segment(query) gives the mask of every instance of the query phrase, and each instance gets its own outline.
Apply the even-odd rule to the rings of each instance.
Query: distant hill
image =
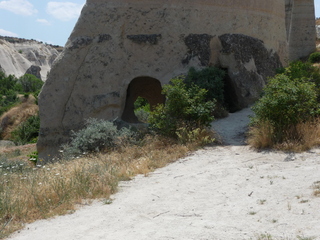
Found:
[[[36,70],[40,71],[39,75],[40,75],[42,80],[45,81],[47,77],[47,75],[51,68],[52,64],[59,54],[63,49],[63,47],[55,45],[48,44],[31,39],[31,40],[20,38],[0,36],[0,70],[6,73],[6,75],[12,74],[18,77],[23,76],[26,72],[30,73]]]

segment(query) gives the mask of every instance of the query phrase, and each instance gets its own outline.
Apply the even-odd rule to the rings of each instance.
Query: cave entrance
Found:
[[[160,81],[154,78],[150,77],[137,77],[131,81],[128,87],[127,92],[125,107],[121,119],[129,123],[138,123],[140,122],[134,112],[135,108],[134,104],[138,97],[143,98],[147,101],[150,105],[151,110],[158,104],[165,102],[165,97],[162,93],[161,95],[162,89]]]
[[[224,82],[224,96],[225,106],[230,113],[233,113],[237,111],[241,110],[241,108],[239,108],[239,101],[237,97],[236,88],[232,80],[228,74],[228,69],[226,68],[220,68],[226,72],[226,74],[223,80]]]

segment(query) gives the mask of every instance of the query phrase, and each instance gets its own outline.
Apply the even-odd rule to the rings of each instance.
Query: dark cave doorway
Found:
[[[162,93],[162,87],[160,81],[154,78],[150,77],[138,77],[133,79],[128,86],[127,90],[127,94],[126,98],[125,107],[121,119],[129,123],[140,123],[140,122],[134,112],[135,108],[134,104],[136,100],[140,97],[146,99],[150,106],[151,110],[158,104],[165,103],[165,97]]]

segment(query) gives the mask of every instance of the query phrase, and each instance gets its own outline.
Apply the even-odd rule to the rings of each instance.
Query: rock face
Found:
[[[220,61],[221,67],[228,69],[228,77],[225,82],[227,85],[226,89],[228,89],[226,98],[230,104],[231,108],[231,111],[241,110],[254,102],[259,97],[261,90],[264,86],[267,78],[273,76],[275,69],[282,67],[278,54],[273,51],[266,48],[261,40],[244,35],[236,34],[225,34],[219,37],[222,47],[220,51]]]
[[[57,154],[60,145],[69,141],[71,130],[76,130],[83,126],[84,120],[90,117],[110,120],[118,118],[131,122],[136,121],[133,111],[133,103],[138,96],[144,97],[152,104],[164,101],[161,91],[161,86],[168,83],[173,77],[187,73],[190,67],[200,68],[213,65],[227,69],[229,77],[225,80],[228,87],[227,95],[236,110],[246,107],[257,99],[268,77],[273,75],[276,68],[287,63],[288,59],[293,60],[307,55],[315,49],[314,4],[313,0],[248,0],[244,1],[230,0],[201,0],[195,1],[161,0],[157,1],[143,0],[136,1],[128,0],[88,0],[62,54],[56,61],[40,95],[39,102],[41,123],[40,136],[37,147],[41,158],[48,159]]]
[[[30,66],[35,66],[40,67],[40,73],[41,79],[45,81],[50,70],[53,62],[60,53],[56,49],[49,45],[45,44],[32,40],[27,40],[15,41],[11,42],[7,41],[3,38],[0,39],[0,64],[2,68],[7,75],[12,74],[18,77],[24,75],[28,71],[36,69]]]
[[[40,71],[41,73],[41,68],[38,66],[32,65],[27,69],[26,74],[31,74],[35,76],[41,80],[42,78],[41,79],[41,75]]]

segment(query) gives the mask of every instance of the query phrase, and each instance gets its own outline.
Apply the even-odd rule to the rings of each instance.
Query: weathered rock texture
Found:
[[[41,158],[47,159],[57,154],[60,145],[70,140],[70,130],[76,130],[83,126],[84,120],[90,117],[108,119],[121,118],[130,122],[136,121],[133,111],[133,103],[137,96],[143,96],[152,104],[162,102],[161,86],[177,75],[186,74],[191,66],[199,68],[211,65],[216,65],[227,69],[229,76],[226,81],[229,89],[227,93],[234,103],[234,110],[241,109],[256,100],[268,76],[274,75],[274,69],[291,60],[306,56],[315,49],[314,6],[313,0],[202,0],[160,0],[156,1],[146,0],[88,0],[62,54],[58,57],[42,90],[39,100],[41,123],[40,137],[37,146]],[[310,27],[310,19],[314,20]]]
[[[35,68],[31,66],[37,66],[38,70],[36,71],[37,77],[40,75],[41,79],[45,81],[50,70],[53,62],[59,53],[55,48],[47,44],[44,44],[37,41],[33,40],[16,39],[16,41],[9,42],[4,38],[0,38],[0,64],[3,70],[7,75],[12,74],[19,77],[27,73],[34,74]],[[8,38],[9,41],[13,38]],[[39,68],[40,68],[40,72],[38,73]]]

